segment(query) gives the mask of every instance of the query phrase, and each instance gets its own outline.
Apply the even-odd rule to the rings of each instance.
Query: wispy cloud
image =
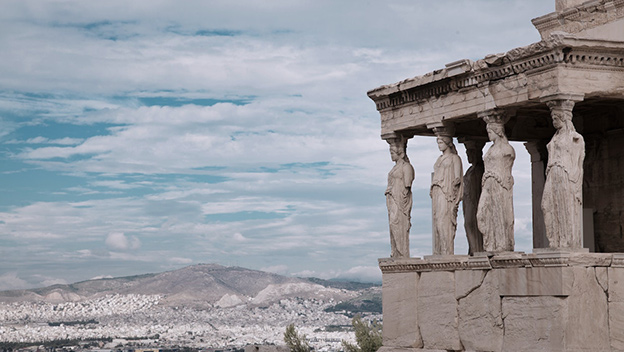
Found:
[[[376,259],[389,255],[387,217],[383,192],[391,164],[387,144],[379,138],[379,116],[366,90],[428,72],[460,58],[476,58],[540,40],[529,19],[553,11],[553,4],[539,0],[494,2],[488,0],[419,2],[400,0],[381,2],[341,1],[184,1],[111,1],[101,2],[8,1],[0,15],[0,88],[0,132],[3,186],[8,195],[0,203],[0,241],[6,244],[0,256],[0,269],[20,262],[20,272],[0,272],[5,288],[91,278],[95,276],[163,270],[199,262],[214,261],[285,273],[313,272],[323,277],[377,278]],[[431,247],[428,191],[432,166],[439,153],[429,138],[410,139],[408,153],[415,168],[412,252],[427,255]],[[517,244],[530,243],[529,161],[517,145],[516,188],[526,190],[516,194]],[[458,230],[458,250],[465,250],[464,240]]]

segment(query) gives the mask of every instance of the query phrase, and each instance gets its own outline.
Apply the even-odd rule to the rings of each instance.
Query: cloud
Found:
[[[141,244],[140,240],[135,236],[126,236],[124,233],[114,232],[108,235],[105,241],[106,245],[112,250],[125,251],[130,250],[134,250],[140,248]]]
[[[193,260],[189,258],[175,257],[171,257],[173,258],[168,258],[167,261],[174,264],[182,264],[187,265],[193,263]]]
[[[40,286],[47,287],[47,286],[58,285],[64,285],[69,283],[64,279],[56,278],[48,278],[42,281],[41,280]]]
[[[247,240],[241,233],[237,232],[238,233],[234,233],[232,237],[235,242],[243,242]]]
[[[281,275],[286,275],[288,272],[288,266],[286,265],[273,265],[275,266],[264,267],[259,269],[262,271],[273,273]]]
[[[122,273],[120,266],[135,273],[205,261],[206,256],[218,262],[238,261],[242,265],[284,272],[310,272],[325,277],[375,277],[377,258],[389,255],[387,216],[383,192],[391,165],[387,144],[379,138],[379,115],[366,90],[431,71],[463,57],[476,58],[540,40],[529,19],[552,11],[553,3],[536,0],[495,2],[485,0],[420,2],[395,0],[385,2],[335,1],[191,1],[186,3],[114,0],[103,2],[13,2],[0,12],[0,47],[4,48],[0,69],[0,138],[5,148],[0,154],[7,176],[2,186],[9,193],[0,209],[0,239],[10,250],[0,260],[0,268],[18,262],[30,272],[55,271],[49,262],[74,268],[67,277],[85,279],[99,272]],[[408,154],[416,170],[411,248],[416,255],[431,253],[429,187],[431,169],[439,153],[432,138],[416,137],[409,141]],[[517,235],[530,240],[529,165],[519,146],[515,170]]]
[[[336,277],[341,279],[345,279],[357,281],[370,282],[381,282],[381,273],[380,269],[376,266],[356,266],[338,274]]]
[[[9,272],[0,276],[0,290],[6,290],[23,289],[30,286],[26,281],[18,277],[16,272]]]
[[[81,143],[84,139],[76,138],[71,138],[67,137],[59,139],[51,139],[39,136],[38,137],[30,138],[24,141],[14,140],[10,140],[3,143],[8,144],[47,144],[68,145],[75,145]]]
[[[332,269],[327,271],[305,270],[291,274],[298,277],[316,277],[326,279],[337,279],[346,281],[367,282],[381,282],[381,270],[376,266],[357,266],[344,270],[338,270]]]

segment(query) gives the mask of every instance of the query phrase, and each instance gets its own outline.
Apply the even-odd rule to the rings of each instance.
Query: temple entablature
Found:
[[[624,95],[620,82],[624,81],[624,42],[576,38],[572,35],[554,34],[543,41],[509,51],[504,54],[489,55],[478,61],[461,60],[448,65],[443,69],[396,83],[379,87],[368,92],[369,97],[374,100],[381,115],[382,135],[399,132],[410,135],[434,135],[427,125],[443,121],[456,121],[457,135],[484,135],[482,126],[475,126],[478,113],[495,108],[517,110],[520,120],[526,117],[535,118],[534,109],[541,109],[542,114],[548,111],[540,101],[543,97],[561,93],[582,95],[587,99],[623,99]],[[507,137],[511,140],[524,141],[534,137],[539,131],[518,131]]]
[[[557,0],[555,5],[556,11],[552,13],[533,19],[532,22],[541,35],[542,39],[546,38],[556,32],[563,32],[576,35],[581,38],[594,38],[617,41],[622,39],[622,33],[624,33],[624,1],[620,0],[595,0],[591,1],[581,0]]]

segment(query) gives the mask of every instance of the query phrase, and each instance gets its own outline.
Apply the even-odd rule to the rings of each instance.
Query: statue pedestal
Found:
[[[530,254],[511,252],[472,256],[428,256],[424,258],[380,259],[379,264],[383,274],[383,352],[432,351],[599,351],[624,350],[624,254],[592,253],[581,251],[538,251]]]

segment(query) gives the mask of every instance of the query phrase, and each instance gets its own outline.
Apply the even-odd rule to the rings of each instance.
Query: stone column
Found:
[[[407,138],[401,135],[386,136],[386,140],[389,144],[390,154],[392,159],[396,164],[391,170],[388,175],[388,182],[385,194],[387,202],[391,248],[391,258],[409,258],[409,233],[411,225],[412,193],[411,188],[414,177],[414,170],[406,154]]]
[[[458,207],[463,195],[463,175],[461,159],[458,155],[453,140],[454,130],[453,125],[439,123],[428,127],[432,128],[437,137],[437,143],[442,154],[435,163],[430,192],[432,202],[433,252],[434,255],[454,255],[454,241],[457,224],[457,215]]]
[[[482,150],[485,144],[485,140],[471,140],[466,138],[459,141],[465,145],[468,161],[471,165],[466,172],[463,180],[464,184],[463,201],[464,226],[469,247],[468,254],[473,255],[478,252],[483,252],[483,234],[479,230],[477,224],[477,209],[482,187],[482,179],[484,172],[484,168]]]
[[[515,159],[515,150],[508,142],[505,132],[505,124],[509,118],[502,110],[494,109],[477,114],[487,123],[487,132],[489,139],[493,142],[484,157],[484,174],[482,180],[482,193],[479,201],[477,213],[477,222],[479,229],[483,234],[483,242],[484,250],[488,252],[506,252],[514,250],[514,236],[513,181],[512,170]]]
[[[575,102],[582,100],[582,96],[566,94],[558,94],[541,99],[547,104],[551,111],[551,117],[556,131],[547,146],[548,154],[548,161],[546,171],[546,178],[541,206],[544,216],[546,234],[550,248],[574,250],[580,250],[582,246],[582,199],[583,165],[585,153],[585,145],[583,137],[576,131],[572,121],[572,112]]]
[[[532,211],[533,246],[533,248],[548,248],[548,242],[545,229],[543,213],[541,208],[542,196],[544,188],[545,178],[545,171],[547,160],[546,142],[539,140],[537,141],[530,141],[523,144],[529,153],[531,158]]]

